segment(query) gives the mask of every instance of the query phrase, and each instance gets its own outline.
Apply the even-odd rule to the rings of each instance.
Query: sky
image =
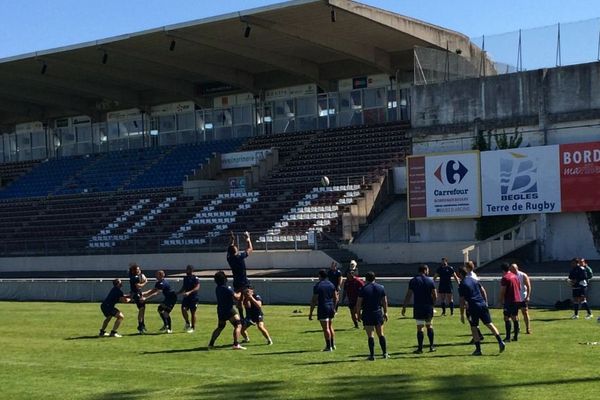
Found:
[[[0,0],[0,58],[12,56],[100,39],[183,22],[274,4],[279,1],[256,0],[127,0]],[[584,51],[595,56],[598,46],[600,23],[600,2],[596,0],[578,0],[572,3],[561,0],[388,0],[362,0],[363,3],[421,20],[466,34],[481,45],[481,35],[486,35],[488,47],[495,47],[494,38],[503,42],[499,47],[509,44],[511,54],[518,36],[508,35],[492,36],[502,33],[569,22],[596,19],[588,22],[585,32],[573,25],[573,38],[569,39],[569,30],[565,28],[565,42],[572,40],[575,44],[587,43],[589,48]],[[550,28],[547,35],[554,36],[554,28]],[[548,41],[545,36],[540,41]]]

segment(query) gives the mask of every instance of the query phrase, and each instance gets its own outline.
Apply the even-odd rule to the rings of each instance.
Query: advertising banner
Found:
[[[479,152],[475,151],[466,152],[437,154],[423,156],[412,156],[408,158],[408,167],[409,219],[436,218],[475,218],[481,216],[479,177]]]
[[[243,168],[252,166],[257,165],[259,161],[264,159],[267,154],[271,153],[271,149],[265,149],[263,150],[255,150],[251,151],[241,152],[226,153],[221,155],[221,164],[222,169],[228,169]]]
[[[482,207],[483,216],[498,215],[526,214],[543,213],[555,213],[561,211],[561,192],[560,175],[558,166],[559,150],[559,145],[481,152]]]
[[[562,200],[562,211],[567,212],[590,211],[600,210],[600,142],[593,142],[589,143],[577,143],[560,145],[560,173],[561,185],[560,189]]]

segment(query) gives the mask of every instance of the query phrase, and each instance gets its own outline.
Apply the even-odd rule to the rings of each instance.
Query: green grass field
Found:
[[[508,344],[507,351],[499,356],[496,341],[487,334],[483,347],[484,357],[472,357],[468,326],[460,324],[459,317],[435,317],[434,322],[438,352],[412,355],[416,339],[413,319],[400,318],[398,308],[390,308],[390,320],[385,329],[392,360],[365,361],[368,352],[365,333],[353,328],[345,308],[341,308],[334,325],[337,329],[337,351],[323,354],[323,340],[318,321],[307,320],[308,306],[265,306],[266,324],[276,344],[268,347],[255,327],[250,329],[251,340],[246,351],[230,351],[231,329],[227,328],[218,340],[216,349],[207,351],[206,345],[216,322],[215,306],[199,307],[199,327],[193,335],[183,332],[183,321],[177,308],[173,311],[175,333],[169,335],[157,333],[161,323],[153,305],[149,305],[146,319],[150,334],[140,336],[135,333],[135,305],[120,305],[127,317],[121,329],[122,338],[96,338],[102,318],[98,304],[0,302],[0,339],[2,344],[0,357],[1,399],[203,399],[232,398],[316,399],[335,398],[358,399],[545,399],[599,399],[600,392],[600,347],[586,343],[600,341],[600,325],[594,320],[569,320],[570,311],[533,310],[533,335],[521,335],[520,341]],[[500,331],[504,330],[499,311],[494,309],[493,316]]]

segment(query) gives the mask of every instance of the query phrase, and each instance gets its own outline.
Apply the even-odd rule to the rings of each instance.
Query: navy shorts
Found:
[[[133,301],[136,305],[138,309],[145,307],[145,301],[143,300],[142,299],[141,293],[132,293],[131,295],[132,303]]]
[[[513,317],[518,315],[519,305],[521,303],[505,303],[503,309],[503,314],[504,316]]]
[[[221,321],[227,321],[229,320],[236,315],[238,315],[238,312],[236,307],[232,307],[231,309],[227,310],[217,310],[218,318]]]
[[[477,307],[469,307],[469,313],[470,315],[469,322],[471,326],[475,326],[479,325],[479,321],[486,325],[492,322],[488,307],[486,306],[479,306]]]
[[[415,306],[413,309],[413,318],[416,320],[430,321],[433,317],[433,306],[431,305],[427,305],[425,306]]]
[[[441,281],[438,287],[438,292],[442,294],[454,293],[453,292],[453,288],[452,283],[441,283]]]
[[[165,311],[168,313],[170,313],[174,307],[176,303],[171,301],[170,302],[166,302],[160,303],[158,307],[159,311]]]
[[[383,313],[384,312],[381,311],[377,312],[363,313],[362,316],[363,325],[366,326],[374,326],[383,325],[384,321]]]
[[[246,326],[250,326],[254,324],[257,324],[264,321],[264,316],[262,313],[258,315],[249,316],[247,315],[244,319],[244,323]]]
[[[586,297],[587,287],[580,287],[578,288],[573,288],[572,291],[572,297],[576,298],[577,297]]]
[[[317,314],[318,321],[319,320],[333,319],[335,315],[335,308],[333,305],[329,307],[318,307]]]
[[[519,309],[528,309],[528,302],[526,301],[523,301],[516,303]]]
[[[188,309],[192,311],[196,311],[197,307],[198,299],[195,297],[191,297],[187,296],[189,297],[184,297],[181,304],[182,308]]]
[[[101,310],[104,316],[107,317],[111,316],[112,317],[116,317],[120,312],[120,310],[115,307],[110,307],[103,304],[101,304]]]

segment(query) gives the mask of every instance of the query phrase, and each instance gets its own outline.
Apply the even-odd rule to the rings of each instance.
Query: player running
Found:
[[[185,325],[184,330],[188,333],[194,333],[196,326],[196,313],[198,301],[198,294],[200,286],[200,281],[198,277],[194,275],[194,268],[189,264],[186,268],[186,275],[183,279],[183,283],[181,288],[178,293],[179,294],[183,293],[184,296],[181,303],[181,307],[182,315],[185,321]],[[188,309],[191,315],[191,320],[188,316]]]
[[[145,312],[145,299],[143,298],[142,289],[147,282],[147,278],[142,272],[138,264],[134,263],[131,263],[129,268],[130,294],[132,300],[136,305],[138,309],[138,325],[137,329],[140,334],[146,333],[146,328],[144,320]]]
[[[374,337],[373,332],[375,331],[378,336],[383,358],[389,358],[387,351],[387,345],[383,330],[383,323],[388,320],[387,309],[388,308],[387,297],[383,286],[375,282],[375,274],[372,272],[368,272],[365,277],[367,282],[365,286],[361,287],[359,291],[356,307],[358,320],[362,320],[368,339],[368,345],[370,353],[368,360],[375,361],[374,352]]]
[[[233,327],[233,350],[245,350],[247,349],[239,344],[239,339],[241,331],[241,322],[240,317],[236,308],[235,303],[240,301],[241,293],[235,293],[233,289],[227,285],[227,277],[223,271],[218,271],[214,276],[214,280],[217,286],[215,290],[217,302],[217,308],[218,324],[212,334],[208,347],[209,349],[214,347],[215,342],[226,325],[229,320]]]
[[[99,332],[99,336],[102,337],[107,336],[106,329],[112,317],[116,318],[113,328],[108,336],[113,337],[122,337],[118,332],[119,327],[124,318],[123,313],[114,306],[119,302],[127,303],[131,301],[130,296],[126,295],[122,292],[122,282],[119,278],[113,280],[113,286],[106,298],[101,304],[101,310],[105,317],[105,319]]]
[[[441,299],[442,316],[446,316],[446,305],[448,304],[450,311],[450,315],[453,315],[454,310],[452,278],[454,279],[458,286],[459,281],[453,267],[448,264],[447,258],[442,258],[440,267],[436,271],[434,277],[434,281],[439,278],[438,292]]]
[[[170,314],[177,301],[177,294],[171,287],[169,282],[165,277],[165,273],[162,269],[156,272],[156,278],[157,280],[154,288],[148,291],[143,294],[146,300],[156,295],[162,291],[164,297],[163,302],[159,304],[157,310],[163,322],[163,325],[160,331],[170,334],[172,333],[172,326]]]
[[[255,293],[254,288],[250,286],[244,290],[243,299],[242,301],[245,309],[245,318],[242,322],[241,336],[244,338],[243,342],[249,342],[250,340],[246,330],[252,325],[256,325],[258,330],[259,330],[267,341],[267,345],[272,345],[273,343],[268,331],[265,326],[264,321],[264,315],[262,309],[262,299],[259,294]]]
[[[322,328],[326,345],[327,346],[322,350],[328,352],[335,350],[335,334],[332,323],[335,313],[335,305],[338,301],[338,293],[335,289],[335,287],[327,278],[327,272],[322,269],[318,271],[319,282],[313,287],[313,295],[311,301],[310,310],[308,318],[312,321],[314,308],[317,307],[317,316]]]
[[[414,294],[413,311],[413,317],[416,321],[417,329],[417,338],[418,348],[412,353],[419,354],[423,354],[423,349],[424,334],[423,329],[426,325],[427,330],[427,334],[429,341],[429,351],[432,352],[436,351],[434,344],[434,331],[432,326],[433,310],[437,295],[433,279],[428,276],[429,270],[428,266],[424,264],[418,267],[418,275],[411,279],[404,301],[401,313],[405,317],[406,306]]]
[[[465,311],[467,303],[470,315],[469,321],[475,349],[472,355],[477,356],[481,356],[481,334],[477,328],[480,320],[485,324],[495,337],[498,342],[500,354],[505,350],[505,345],[497,329],[492,322],[487,303],[487,296],[485,291],[479,281],[470,276],[467,268],[463,267],[459,269],[459,274],[461,281],[459,285],[460,305],[460,310],[461,322],[465,324]]]

